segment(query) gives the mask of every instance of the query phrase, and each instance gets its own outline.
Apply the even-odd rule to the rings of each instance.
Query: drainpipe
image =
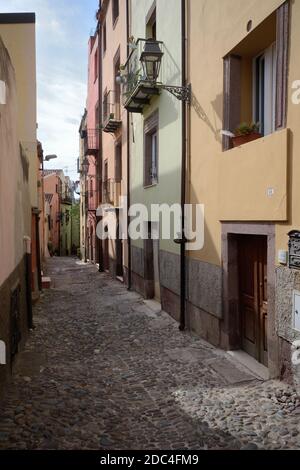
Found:
[[[130,114],[127,110],[127,228],[129,228],[130,220],[129,214],[130,202]],[[129,231],[127,231],[128,260],[128,290],[132,289],[132,276],[131,269],[132,265],[131,260],[131,240],[129,235]],[[126,17],[127,39],[126,37],[127,43],[127,58],[129,55],[129,46],[128,41],[130,34],[130,25],[129,4],[129,0],[126,0]]]
[[[186,127],[186,102],[182,100],[182,158],[181,181],[181,205],[182,217],[181,226],[182,238],[180,246],[180,323],[179,329],[181,331],[185,330],[186,322],[186,304],[185,300],[186,296],[186,259],[185,246],[186,242],[185,235],[185,205],[186,183],[186,140],[187,136]],[[182,50],[182,87],[186,86],[186,0],[181,0],[181,18],[182,22],[181,26],[182,30],[182,42],[181,46]]]
[[[98,106],[99,138],[99,149],[97,170],[98,176],[98,188],[99,198],[98,196],[99,205],[102,204],[102,170],[103,164],[102,160],[103,150],[103,146],[102,131],[100,127],[100,123],[102,122],[102,40],[101,42],[102,34],[102,29],[101,20],[99,16],[98,21],[98,77],[98,92],[99,102]],[[99,272],[104,272],[103,261],[103,244],[101,239],[98,239],[98,252]],[[96,215],[96,223],[100,222],[99,221]],[[95,234],[96,239],[98,234]]]

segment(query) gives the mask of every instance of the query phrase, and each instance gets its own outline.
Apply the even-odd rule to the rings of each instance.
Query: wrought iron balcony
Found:
[[[102,131],[109,133],[113,133],[117,131],[117,129],[121,127],[122,123],[121,118],[120,107],[120,100],[117,95],[119,94],[112,90],[105,95],[103,103],[103,126]],[[119,97],[120,98],[120,94]]]
[[[73,199],[71,195],[63,195],[61,199],[61,203],[64,204],[68,205],[72,205],[73,201]]]
[[[104,181],[103,182],[103,202],[109,204],[113,205],[116,207],[118,207],[120,203],[121,189],[121,182],[114,179],[109,179]]]
[[[90,155],[97,155],[99,151],[99,130],[97,129],[86,129],[81,132],[81,137],[83,138],[84,142],[84,152],[85,156]]]
[[[88,211],[93,211],[93,212],[97,211],[98,205],[98,191],[94,191],[88,191],[85,193],[85,197],[86,209]]]
[[[160,88],[163,83],[163,67],[153,64],[148,65],[148,73],[149,71],[149,67],[153,66],[153,73],[155,79],[149,80],[146,74],[145,66],[142,62],[141,59],[146,47],[146,42],[149,46],[149,40],[143,39],[139,39],[131,46],[132,50],[121,72],[121,77],[123,101],[123,105],[129,112],[138,113],[142,113],[144,106],[150,104],[151,97],[160,94]],[[151,45],[160,50],[162,56],[164,45],[162,41],[151,41]],[[154,67],[158,68],[154,71]]]

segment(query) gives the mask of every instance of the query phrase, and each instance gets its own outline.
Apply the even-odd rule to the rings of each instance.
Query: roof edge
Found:
[[[36,17],[35,13],[0,13],[0,24],[28,24],[35,23],[36,21]]]

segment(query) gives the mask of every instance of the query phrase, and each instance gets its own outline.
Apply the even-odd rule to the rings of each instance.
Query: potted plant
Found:
[[[253,123],[249,124],[245,123],[241,123],[237,128],[234,133],[234,137],[233,135],[232,140],[233,147],[237,147],[249,142],[253,141],[262,137],[262,136],[259,132],[259,123]]]

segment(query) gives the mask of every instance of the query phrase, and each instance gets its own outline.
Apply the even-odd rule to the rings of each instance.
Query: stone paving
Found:
[[[31,334],[25,351],[19,355],[12,379],[0,408],[0,449],[96,449],[100,450],[161,449],[300,449],[300,402],[293,388],[275,381],[260,381],[240,366],[234,364],[227,354],[214,348],[187,332],[179,332],[177,324],[167,314],[158,311],[134,292],[129,292],[117,281],[112,281],[107,274],[99,274],[94,266],[84,265],[73,259],[55,258],[48,262],[48,271],[54,282],[54,288],[44,293],[35,310],[35,329]]]

